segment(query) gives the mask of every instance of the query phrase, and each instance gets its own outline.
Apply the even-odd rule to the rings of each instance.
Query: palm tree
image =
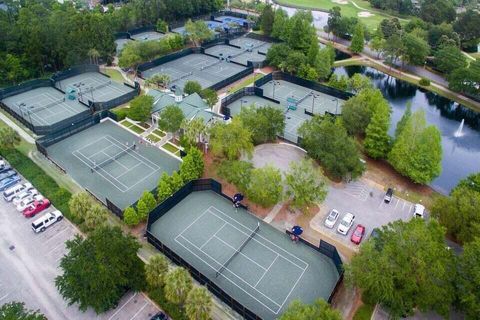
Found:
[[[166,259],[163,255],[157,254],[149,258],[149,263],[145,265],[145,273],[147,284],[152,288],[158,288],[163,286],[165,277],[168,271],[168,263]]]
[[[104,207],[97,204],[94,204],[86,214],[84,224],[88,232],[89,231],[93,231],[94,229],[99,227],[105,224],[107,217],[107,212],[105,208]]]
[[[90,58],[90,63],[98,65],[98,59],[100,56],[100,55],[99,51],[94,48],[93,48],[88,51],[88,54]]]
[[[20,136],[17,131],[9,127],[1,129],[0,134],[0,147],[6,149],[12,149],[21,142],[21,140]]]
[[[206,320],[210,319],[210,315],[212,306],[213,305],[211,297],[207,290],[203,287],[195,287],[188,293],[185,306],[185,310],[187,315],[190,320]]]
[[[175,304],[179,305],[184,303],[186,299],[188,294],[192,287],[192,279],[187,270],[181,267],[177,267],[167,273],[164,280],[165,284],[164,289],[165,298],[169,301]]]

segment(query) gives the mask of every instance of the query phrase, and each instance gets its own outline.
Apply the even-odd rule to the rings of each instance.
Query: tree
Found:
[[[310,11],[297,10],[295,14],[290,18],[287,43],[290,48],[301,52],[306,55],[310,46],[312,39],[316,37],[316,30],[313,25],[313,17]]]
[[[461,306],[465,313],[467,319],[476,319],[480,313],[480,268],[478,263],[480,255],[480,238],[477,237],[474,241],[465,245],[463,253],[460,257],[459,262],[458,293]]]
[[[425,62],[425,60],[430,51],[430,47],[427,42],[423,39],[410,33],[403,36],[402,39],[404,50],[402,57],[402,61],[403,61],[409,64],[416,65],[423,65]]]
[[[435,59],[434,61],[437,68],[441,71],[447,74],[451,73],[455,70],[465,68],[467,64],[466,58],[458,47],[453,45],[444,45],[439,48],[435,53]]]
[[[72,215],[77,222],[82,223],[90,210],[93,204],[91,197],[85,192],[75,193],[70,199],[69,202],[69,208]]]
[[[375,36],[370,42],[369,44],[370,48],[378,53],[377,56],[377,58],[379,58],[383,51],[386,43],[385,39],[381,38],[382,37]]]
[[[360,73],[356,73],[349,79],[348,83],[348,87],[349,85],[351,91],[355,93],[358,93],[365,89],[373,89],[373,85],[371,79],[366,76],[360,74]],[[377,92],[372,95],[377,95]]]
[[[380,24],[379,26],[379,30],[384,39],[387,39],[394,35],[399,35],[402,29],[400,22],[397,18],[393,18],[389,19],[383,19]]]
[[[248,129],[244,127],[241,121],[238,117],[235,117],[230,124],[217,123],[212,126],[210,130],[210,144],[212,152],[216,155],[227,158],[229,160],[236,160],[243,152],[250,156],[253,150],[252,134]]]
[[[269,207],[277,203],[281,200],[283,191],[281,172],[277,168],[270,166],[264,166],[266,167],[253,169],[251,173],[250,180],[247,190],[247,196],[251,201],[260,205],[263,207]]]
[[[100,53],[94,48],[93,48],[88,51],[88,55],[90,58],[90,64],[93,64],[98,65],[98,58],[100,57]]]
[[[140,221],[141,220],[140,217],[135,209],[131,207],[128,207],[124,210],[123,215],[123,220],[128,226],[132,226],[137,225]]]
[[[282,110],[269,106],[258,108],[253,105],[242,109],[238,116],[242,122],[243,126],[249,130],[252,134],[252,138],[255,144],[259,144],[275,140],[278,135],[282,134],[285,128],[285,118]]]
[[[190,275],[186,269],[180,267],[176,267],[167,273],[164,279],[164,288],[165,298],[172,303],[179,305],[183,304],[186,300],[187,296],[193,285],[192,279]]]
[[[394,63],[404,54],[405,50],[404,44],[400,35],[396,34],[395,34],[386,39],[386,40],[384,48],[384,55],[388,61],[390,63]]]
[[[420,12],[420,16],[425,22],[429,22],[435,24],[439,24],[443,22],[447,22],[448,23],[454,21],[456,17],[456,12],[452,2],[447,0],[424,0],[421,4]]]
[[[156,206],[157,203],[153,194],[152,193],[145,190],[142,194],[139,200],[142,200],[145,204],[149,212],[153,210]]]
[[[213,306],[213,302],[208,290],[203,287],[195,287],[190,290],[187,296],[185,306],[185,311],[187,315],[190,320],[209,320],[210,318],[211,310]]]
[[[360,252],[354,256],[350,264],[345,266],[345,272],[347,281],[359,287],[363,293],[363,297],[372,303],[378,303],[386,307],[393,318],[412,314],[415,307],[422,311],[433,310],[446,317],[450,306],[454,299],[454,291],[455,273],[453,253],[445,245],[445,236],[444,229],[433,219],[427,222],[422,219],[413,219],[408,222],[398,220],[382,228],[377,237],[366,242],[360,248]]]
[[[9,127],[4,128],[0,129],[0,148],[5,149],[12,149],[21,142],[21,139],[17,131]]]
[[[200,96],[206,101],[207,105],[211,108],[218,102],[218,96],[215,90],[214,90],[210,88],[206,88],[201,91]]]
[[[404,127],[398,136],[388,157],[389,161],[396,170],[401,174],[410,178],[413,182],[423,184],[429,183],[441,173],[441,161],[442,155],[441,136],[439,130],[434,126],[426,126],[425,113],[422,111],[416,111],[407,121]]]
[[[170,76],[167,74],[163,74],[159,73],[154,75],[150,78],[145,81],[145,85],[150,86],[150,85],[154,85],[158,88],[162,87],[165,88],[167,87],[171,80]]]
[[[160,111],[159,116],[158,125],[161,130],[172,133],[175,137],[175,134],[180,128],[183,121],[185,117],[182,111],[179,106],[175,105],[168,105]]]
[[[146,281],[150,288],[154,289],[158,288],[163,287],[164,283],[165,277],[169,269],[167,260],[164,255],[159,254],[155,254],[150,257],[148,263],[145,264],[145,275]]]
[[[253,167],[252,163],[244,161],[236,160],[231,161],[227,160],[221,162],[217,170],[218,175],[234,185],[242,192],[246,193],[250,180]]]
[[[157,192],[157,199],[158,203],[162,202],[173,194],[174,192],[171,186],[171,177],[165,172],[163,172],[161,177],[159,181]]]
[[[388,103],[383,96],[380,90],[371,88],[366,88],[359,91],[357,95],[352,97],[345,102],[342,107],[342,121],[349,134],[356,135],[363,135],[370,122],[372,115],[377,109],[382,108]],[[360,83],[361,79],[355,79],[355,85],[363,86]],[[354,81],[350,81],[350,87],[353,82]]]
[[[158,19],[156,25],[156,30],[159,32],[163,33],[167,33],[169,31],[168,28],[168,23],[165,21],[161,19]]]
[[[274,17],[274,12],[271,5],[267,4],[263,9],[259,19],[260,23],[260,27],[264,34],[268,36],[272,33],[274,20],[275,16]]]
[[[104,207],[98,204],[93,204],[87,212],[84,218],[84,222],[82,230],[83,229],[84,229],[89,232],[93,231],[94,229],[105,225],[106,220],[107,222],[108,213]]]
[[[350,50],[354,53],[359,53],[363,51],[365,39],[364,34],[364,28],[363,24],[359,23],[355,26],[355,28],[354,32],[350,46]]]
[[[399,136],[405,127],[405,126],[410,119],[412,114],[411,109],[411,101],[408,101],[406,105],[406,109],[402,117],[398,122],[396,126],[395,135],[395,140],[398,139]]]
[[[280,40],[285,41],[287,40],[289,32],[288,28],[289,22],[289,17],[286,11],[278,7],[275,11],[274,22],[272,28],[271,36]]]
[[[386,157],[391,148],[391,139],[388,133],[390,125],[390,114],[391,110],[386,100],[385,103],[379,104],[377,108],[373,114],[370,122],[366,129],[366,136],[364,142],[364,147],[367,154],[371,157],[375,159],[382,158]]]
[[[141,290],[144,285],[143,262],[137,257],[137,252],[140,246],[133,236],[125,235],[119,227],[103,227],[95,229],[86,240],[79,235],[65,243],[69,253],[61,259],[60,266],[63,273],[55,278],[55,284],[63,298],[67,300],[69,305],[78,304],[80,310],[84,311],[91,306],[97,314],[104,312],[116,306],[126,289]]]
[[[193,22],[189,19],[185,24],[185,30],[187,34],[187,37],[192,41],[195,46],[198,46],[199,42],[212,39],[214,36],[214,34],[212,30],[211,31],[205,22],[205,21],[201,20],[197,20]]]
[[[295,320],[299,319],[306,320],[342,320],[341,314],[337,311],[331,308],[328,303],[321,299],[317,299],[313,304],[305,304],[299,300],[295,300],[290,304],[288,308],[281,316],[278,320]]]
[[[39,310],[35,311],[30,310],[26,309],[24,303],[16,302],[10,302],[3,304],[0,308],[0,319],[5,320],[47,320],[47,317],[41,314]]]
[[[310,46],[306,55],[307,59],[308,65],[315,67],[318,62],[318,56],[320,49],[319,42],[317,38],[315,37],[311,39]]]
[[[271,65],[276,67],[280,67],[280,66],[287,58],[290,51],[290,49],[287,45],[283,43],[278,43],[280,44],[273,44],[267,52],[266,61]]]
[[[341,8],[337,6],[334,6],[333,8],[329,10],[329,12],[327,24],[325,27],[325,31],[329,34],[331,33],[336,34],[336,30],[337,30],[340,23],[341,17],[342,19],[341,12]]]
[[[180,174],[184,182],[188,182],[192,180],[198,179],[202,177],[204,170],[204,166],[203,155],[201,151],[195,147],[191,147],[188,151],[187,155],[183,159],[183,161],[180,166]]]
[[[200,93],[202,90],[202,88],[199,82],[192,80],[190,80],[186,82],[184,86],[184,92],[188,95],[195,93],[201,94]]]
[[[460,36],[462,43],[466,47],[471,46],[477,44],[480,37],[480,31],[478,27],[480,24],[480,13],[474,10],[467,10],[467,11],[458,15],[458,19],[453,23],[453,28]]]
[[[185,119],[184,120],[181,125],[181,129],[183,129],[183,136],[186,140],[189,146],[195,146],[200,140],[202,136],[206,134],[207,128],[206,124],[202,118],[197,117],[191,120]]]
[[[469,67],[455,70],[447,78],[449,82],[449,88],[453,90],[471,94],[476,95],[480,94],[480,60],[470,61]]]
[[[317,60],[316,66],[319,79],[327,79],[331,75],[334,61],[335,57],[335,52],[333,47],[329,45],[325,46],[327,47],[321,49],[317,57],[318,62]]]
[[[480,230],[480,214],[479,210],[480,200],[480,192],[477,191],[465,186],[457,186],[451,193],[449,197],[441,197],[436,200],[432,208],[432,216],[436,217],[442,225],[447,228],[447,232],[461,242],[466,243],[474,240]]]
[[[310,156],[319,161],[327,173],[336,178],[350,178],[354,179],[360,176],[364,169],[363,165],[360,161],[360,155],[356,145],[353,139],[348,137],[346,129],[339,123],[334,121],[329,117],[323,119],[318,116],[314,116],[311,120],[304,122],[298,131],[302,138],[302,145],[307,151]]]
[[[131,100],[128,114],[129,118],[134,120],[143,122],[147,121],[150,117],[152,112],[154,99],[153,96],[147,95],[140,95]]]
[[[312,160],[308,159],[303,159],[299,162],[291,162],[289,170],[285,177],[287,186],[286,195],[292,199],[291,205],[295,208],[300,209],[304,211],[310,207],[311,205],[320,203],[324,201],[328,192],[328,188],[326,180],[321,171],[316,167]]]
[[[460,45],[460,38],[458,34],[454,31],[452,25],[445,23],[441,23],[443,24],[430,26],[428,30],[428,42],[434,51],[444,45],[449,45],[459,47]]]
[[[279,66],[282,71],[294,74],[297,73],[302,65],[307,64],[307,57],[300,51],[294,50],[289,52],[287,58],[286,56],[286,60],[282,61]]]
[[[175,192],[179,190],[184,185],[184,181],[181,175],[178,171],[174,171],[171,176],[170,179],[170,185],[172,189],[173,192]]]

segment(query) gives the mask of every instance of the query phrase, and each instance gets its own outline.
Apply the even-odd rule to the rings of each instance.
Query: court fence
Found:
[[[100,102],[94,102],[90,103],[90,106],[94,112],[109,110],[113,108],[126,103],[134,98],[140,94],[141,90],[140,84],[137,82],[134,83],[134,86],[126,82],[123,84],[135,90],[130,91],[120,96],[115,98],[108,101]]]
[[[146,235],[148,242],[164,254],[175,263],[186,268],[190,273],[201,285],[205,285],[209,290],[230,307],[247,320],[262,320],[259,316],[241,304],[218,286],[211,280],[205,276],[194,267],[178,255],[177,253],[162,242],[151,232],[151,228],[154,223],[180,202],[193,192],[200,191],[212,191],[225,198],[231,201],[231,198],[226,195],[222,192],[222,185],[214,179],[197,179],[189,182],[172,195],[157,206],[148,216]],[[332,259],[340,275],[339,279],[328,301],[330,303],[343,278],[343,271],[342,262],[335,247],[322,240],[318,247],[301,238],[300,241],[313,248],[320,253]],[[242,205],[244,209],[248,208]]]
[[[166,55],[148,62],[139,65],[137,69],[138,73],[139,71],[139,75],[143,80],[142,72],[155,67],[162,64],[178,59],[193,53],[201,53],[201,48],[187,48],[182,50],[172,53]]]
[[[66,70],[59,72],[58,72],[51,77],[54,83],[61,81],[66,79],[83,73],[92,72],[96,72],[100,73],[99,65],[83,64],[85,65],[81,65],[73,66]]]

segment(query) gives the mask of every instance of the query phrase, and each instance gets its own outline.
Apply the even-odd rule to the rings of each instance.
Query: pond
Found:
[[[313,18],[313,22],[316,28],[320,30],[323,30],[324,26],[326,26],[328,21],[328,12],[312,10],[308,10],[312,13]],[[283,9],[290,17],[294,15],[298,9],[290,7],[283,6],[276,4],[275,3],[274,7]]]
[[[441,131],[443,152],[442,163],[442,174],[432,182],[431,186],[437,191],[447,194],[462,179],[469,175],[480,171],[480,114],[455,102],[388,75],[373,68],[360,66],[350,66],[335,68],[334,74],[351,76],[355,73],[359,73],[371,78],[376,88],[380,89],[392,108],[390,135],[394,134],[396,124],[402,116],[408,102],[412,102],[412,111],[423,109],[426,114],[426,119],[428,123],[436,126]]]

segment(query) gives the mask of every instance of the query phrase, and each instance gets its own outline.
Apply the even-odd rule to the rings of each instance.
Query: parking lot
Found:
[[[330,187],[328,195],[321,207],[321,211],[311,220],[311,227],[317,231],[352,247],[357,247],[350,240],[351,235],[356,225],[361,224],[366,227],[366,239],[370,236],[372,230],[397,220],[408,220],[412,218],[414,204],[405,200],[399,198],[394,195],[390,203],[384,203],[385,191],[376,186],[371,185],[365,181],[360,180],[349,183]],[[337,233],[337,227],[343,217],[347,211],[355,215],[355,220],[353,225],[346,236]],[[324,226],[324,221],[331,209],[337,209],[340,214],[339,218],[334,227],[330,229]]]
[[[17,211],[12,203],[8,203],[2,198],[0,204],[0,305],[8,302],[17,301],[24,302],[29,309],[38,309],[50,319],[80,319],[131,320],[136,319],[147,320],[159,310],[141,293],[127,293],[119,303],[117,308],[97,316],[93,310],[88,310],[84,313],[79,310],[76,305],[68,306],[56,289],[54,283],[54,278],[62,272],[58,267],[62,257],[66,254],[65,241],[73,239],[78,230],[68,220],[64,219],[47,228],[43,233],[34,233],[30,226],[33,221],[47,212],[54,211],[53,206],[31,219],[25,218],[21,213]]]

